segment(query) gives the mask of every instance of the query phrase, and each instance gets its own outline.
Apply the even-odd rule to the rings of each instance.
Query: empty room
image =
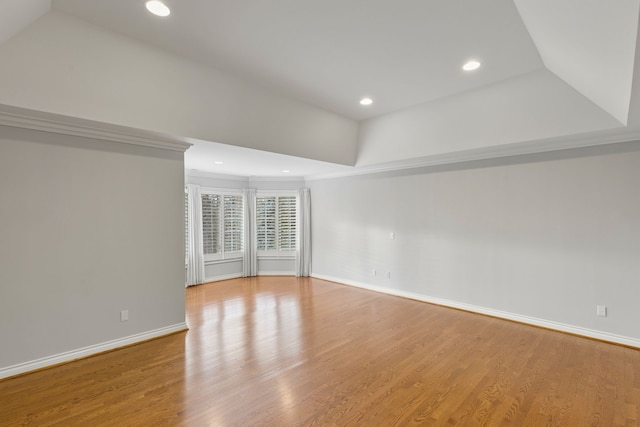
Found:
[[[0,0],[0,425],[129,426],[498,426],[640,426],[640,111],[639,0],[405,0],[247,1],[229,0]]]

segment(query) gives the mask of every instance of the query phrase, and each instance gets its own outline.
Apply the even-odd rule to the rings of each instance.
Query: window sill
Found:
[[[275,254],[265,254],[263,255],[259,254],[258,253],[257,258],[261,260],[289,260],[287,259],[295,260],[296,256],[295,254],[281,254],[283,255]]]
[[[241,262],[243,261],[243,257],[233,257],[235,258],[217,259],[209,260],[205,260],[204,264],[205,266],[229,263],[237,262]]]

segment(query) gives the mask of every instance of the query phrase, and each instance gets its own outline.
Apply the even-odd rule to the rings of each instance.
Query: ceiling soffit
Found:
[[[616,1],[554,0],[514,0],[522,18],[547,68],[571,86],[626,126],[628,117],[633,77],[638,26],[639,0]]]

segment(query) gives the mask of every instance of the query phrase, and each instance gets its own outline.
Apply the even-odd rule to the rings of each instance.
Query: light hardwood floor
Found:
[[[640,351],[542,329],[317,280],[277,277],[229,280],[187,289],[188,331],[0,382],[0,425],[123,426],[406,426],[415,425],[438,426],[634,426],[640,423]]]

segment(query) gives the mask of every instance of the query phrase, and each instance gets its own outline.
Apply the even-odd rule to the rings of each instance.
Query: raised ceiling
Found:
[[[141,1],[121,0],[99,1],[75,0],[53,0],[54,8],[83,18],[112,30],[189,57],[261,81],[329,110],[357,119],[368,118],[490,84],[542,68],[543,64],[512,0],[494,0],[487,2],[472,0],[399,0],[327,0],[316,2],[295,0],[257,1],[218,0],[166,1],[173,11],[167,19],[159,19],[147,13]],[[484,65],[476,74],[464,73],[460,68],[469,58],[480,58]],[[371,96],[375,102],[369,108],[362,108],[357,101],[364,96]]]
[[[8,69],[0,72],[0,102],[110,122],[178,134],[185,137],[347,165],[364,166],[497,145],[512,144],[615,129],[617,133],[638,128],[634,84],[640,0],[493,0],[489,1],[465,0],[325,0],[321,2],[244,0],[165,0],[173,12],[165,19],[147,13],[143,0],[52,0],[51,14],[60,13],[171,55],[182,68],[157,69],[160,77],[175,76],[176,80],[167,82],[173,91],[194,88],[189,98],[167,95],[167,99],[194,102],[190,111],[144,111],[134,98],[137,89],[129,90],[115,103],[112,88],[127,75],[108,62],[136,57],[142,50],[106,38],[102,34],[60,16],[51,16],[32,25],[35,29],[0,54]],[[6,0],[0,18],[0,37],[9,38],[49,9],[48,0]],[[191,164],[211,164],[217,147],[198,142],[186,157]],[[83,67],[94,73],[102,68],[104,74],[74,85],[66,71],[76,72]],[[70,64],[21,59],[21,49],[38,58],[48,54]],[[280,135],[287,121],[269,113],[277,109],[290,118],[295,132]],[[214,124],[230,110],[241,110],[256,120],[251,123],[232,115]],[[266,91],[257,98],[262,107],[249,104],[248,87]],[[16,88],[36,85],[41,98],[23,96]],[[479,70],[467,73],[460,68],[470,58],[483,63]],[[217,145],[220,154],[240,160],[242,152]],[[198,65],[215,77],[207,80],[199,70],[185,68],[184,60]],[[145,57],[143,65],[132,63],[132,75],[154,65]],[[65,87],[70,95],[63,100],[50,86]],[[364,108],[357,101],[367,95],[375,102]],[[99,59],[100,51],[88,52],[89,40],[108,57]],[[87,40],[84,47],[72,39],[74,31]],[[50,69],[53,76],[34,73],[34,67]],[[272,91],[303,105],[270,97]],[[326,111],[329,115],[306,109],[303,104]],[[64,50],[55,43],[79,44]],[[239,80],[251,83],[238,92]],[[330,114],[343,117],[356,125],[333,118]],[[238,105],[228,102],[239,92]],[[227,96],[215,105],[218,92]],[[129,113],[140,111],[136,122]],[[235,85],[228,93],[219,88]],[[240,167],[238,174],[253,175]],[[299,167],[314,169],[303,161]],[[100,81],[107,89],[95,89]],[[290,114],[303,108],[299,117]],[[225,72],[233,81],[220,77]],[[162,107],[163,98],[154,101]],[[118,108],[130,105],[131,111]],[[50,100],[43,100],[49,90]]]

